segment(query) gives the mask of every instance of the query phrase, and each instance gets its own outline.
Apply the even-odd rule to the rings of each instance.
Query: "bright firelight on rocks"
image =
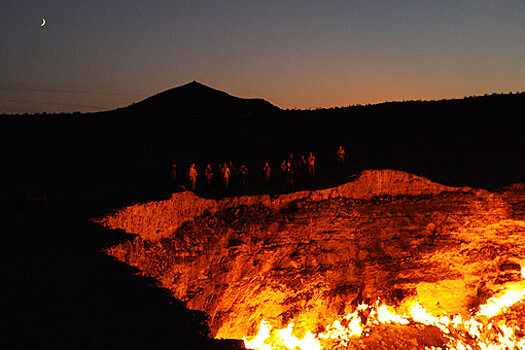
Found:
[[[347,347],[351,341],[368,335],[373,328],[382,324],[399,324],[403,325],[418,324],[437,327],[442,331],[444,337],[448,342],[444,344],[445,348],[461,350],[466,349],[498,350],[509,349],[525,349],[525,337],[517,325],[507,324],[506,319],[502,316],[509,308],[525,300],[525,280],[509,285],[497,293],[484,304],[479,307],[479,311],[472,315],[469,319],[465,319],[460,315],[445,315],[438,317],[432,315],[417,301],[410,301],[403,309],[409,310],[408,314],[399,314],[394,307],[378,302],[371,306],[363,304],[358,306],[355,311],[327,326],[324,331],[316,334],[308,330],[303,338],[299,338],[294,334],[294,323],[290,323],[286,328],[280,330],[273,328],[265,321],[261,322],[258,334],[250,340],[244,339],[245,347],[249,349],[269,350],[284,349],[319,350],[340,346]],[[425,349],[438,349],[432,346]],[[525,269],[521,268],[521,273],[524,274]]]

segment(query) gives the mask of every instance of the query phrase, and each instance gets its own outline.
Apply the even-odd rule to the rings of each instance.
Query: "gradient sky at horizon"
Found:
[[[457,98],[496,92],[525,91],[525,1],[470,1],[424,0],[386,1],[182,1],[94,0],[58,1],[16,0],[3,4],[0,14],[0,113],[95,111],[122,107],[160,92],[194,80],[236,96],[263,98],[282,108],[308,108],[341,106],[399,100]],[[44,27],[39,27],[43,16],[48,21]]]

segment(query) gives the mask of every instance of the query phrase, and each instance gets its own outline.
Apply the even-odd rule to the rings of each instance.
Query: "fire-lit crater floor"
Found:
[[[175,193],[170,200],[140,204],[122,209],[98,221],[109,228],[121,228],[138,235],[134,240],[124,242],[107,250],[108,254],[140,269],[146,275],[156,278],[189,308],[205,311],[209,316],[210,327],[216,338],[246,339],[247,347],[272,348],[316,348],[329,347],[384,349],[459,348],[525,348],[525,234],[524,207],[525,185],[517,184],[495,193],[477,189],[448,187],[404,172],[388,170],[363,171],[353,182],[332,189],[285,194],[277,197],[263,196],[227,198],[218,201],[200,198],[189,192]],[[264,339],[260,335],[265,326],[270,334]],[[253,342],[257,333],[262,343],[257,345]],[[308,336],[308,344],[298,342]]]

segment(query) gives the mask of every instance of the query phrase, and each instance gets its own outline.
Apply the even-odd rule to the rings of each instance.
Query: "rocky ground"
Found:
[[[169,201],[141,204],[123,209],[99,221],[110,228],[124,228],[139,235],[134,239],[109,248],[106,252],[139,269],[147,276],[156,278],[189,308],[206,311],[212,332],[218,338],[241,338],[255,333],[262,318],[284,329],[292,320],[299,331],[319,331],[339,317],[353,311],[358,304],[375,302],[378,298],[390,305],[398,305],[411,298],[417,299],[429,312],[468,315],[504,285],[521,279],[520,270],[525,264],[525,225],[523,207],[523,185],[515,185],[496,193],[479,190],[443,186],[403,172],[368,171],[352,182],[333,189],[268,197],[234,198],[218,201],[202,199],[190,193],[175,194]],[[360,345],[369,348],[409,348],[444,345],[440,333],[427,329],[424,337],[418,328],[400,325],[377,332]]]

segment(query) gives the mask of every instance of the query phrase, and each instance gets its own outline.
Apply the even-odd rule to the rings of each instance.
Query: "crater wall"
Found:
[[[144,240],[157,241],[169,236],[185,222],[207,211],[211,213],[243,205],[251,206],[261,205],[274,210],[281,210],[295,201],[301,200],[314,201],[328,200],[333,198],[354,199],[369,199],[379,196],[391,196],[406,195],[413,196],[437,194],[445,192],[471,191],[471,188],[463,188],[451,187],[435,183],[425,178],[404,172],[386,169],[388,170],[365,170],[355,180],[333,188],[311,191],[303,191],[275,196],[266,195],[252,196],[229,197],[219,200],[208,199],[202,198],[189,191],[174,193],[170,199],[162,201],[139,204],[121,209],[110,215],[97,221],[108,228],[117,229],[123,229],[127,232],[140,235]]]
[[[138,234],[135,239],[108,249],[108,253],[156,278],[190,308],[206,311],[210,318],[210,327],[215,337],[236,338],[254,334],[262,318],[281,328],[294,321],[297,329],[315,331],[354,310],[359,303],[372,303],[379,298],[393,305],[414,298],[433,314],[466,314],[492,295],[504,285],[521,279],[520,267],[525,265],[525,224],[519,198],[506,192],[498,194],[480,190],[444,186],[414,175],[392,170],[372,170],[361,173],[354,181],[331,189],[299,192],[272,197],[267,195],[226,198],[218,201],[203,199],[190,192],[176,193],[167,201],[141,204],[123,209],[99,221],[104,225]]]

